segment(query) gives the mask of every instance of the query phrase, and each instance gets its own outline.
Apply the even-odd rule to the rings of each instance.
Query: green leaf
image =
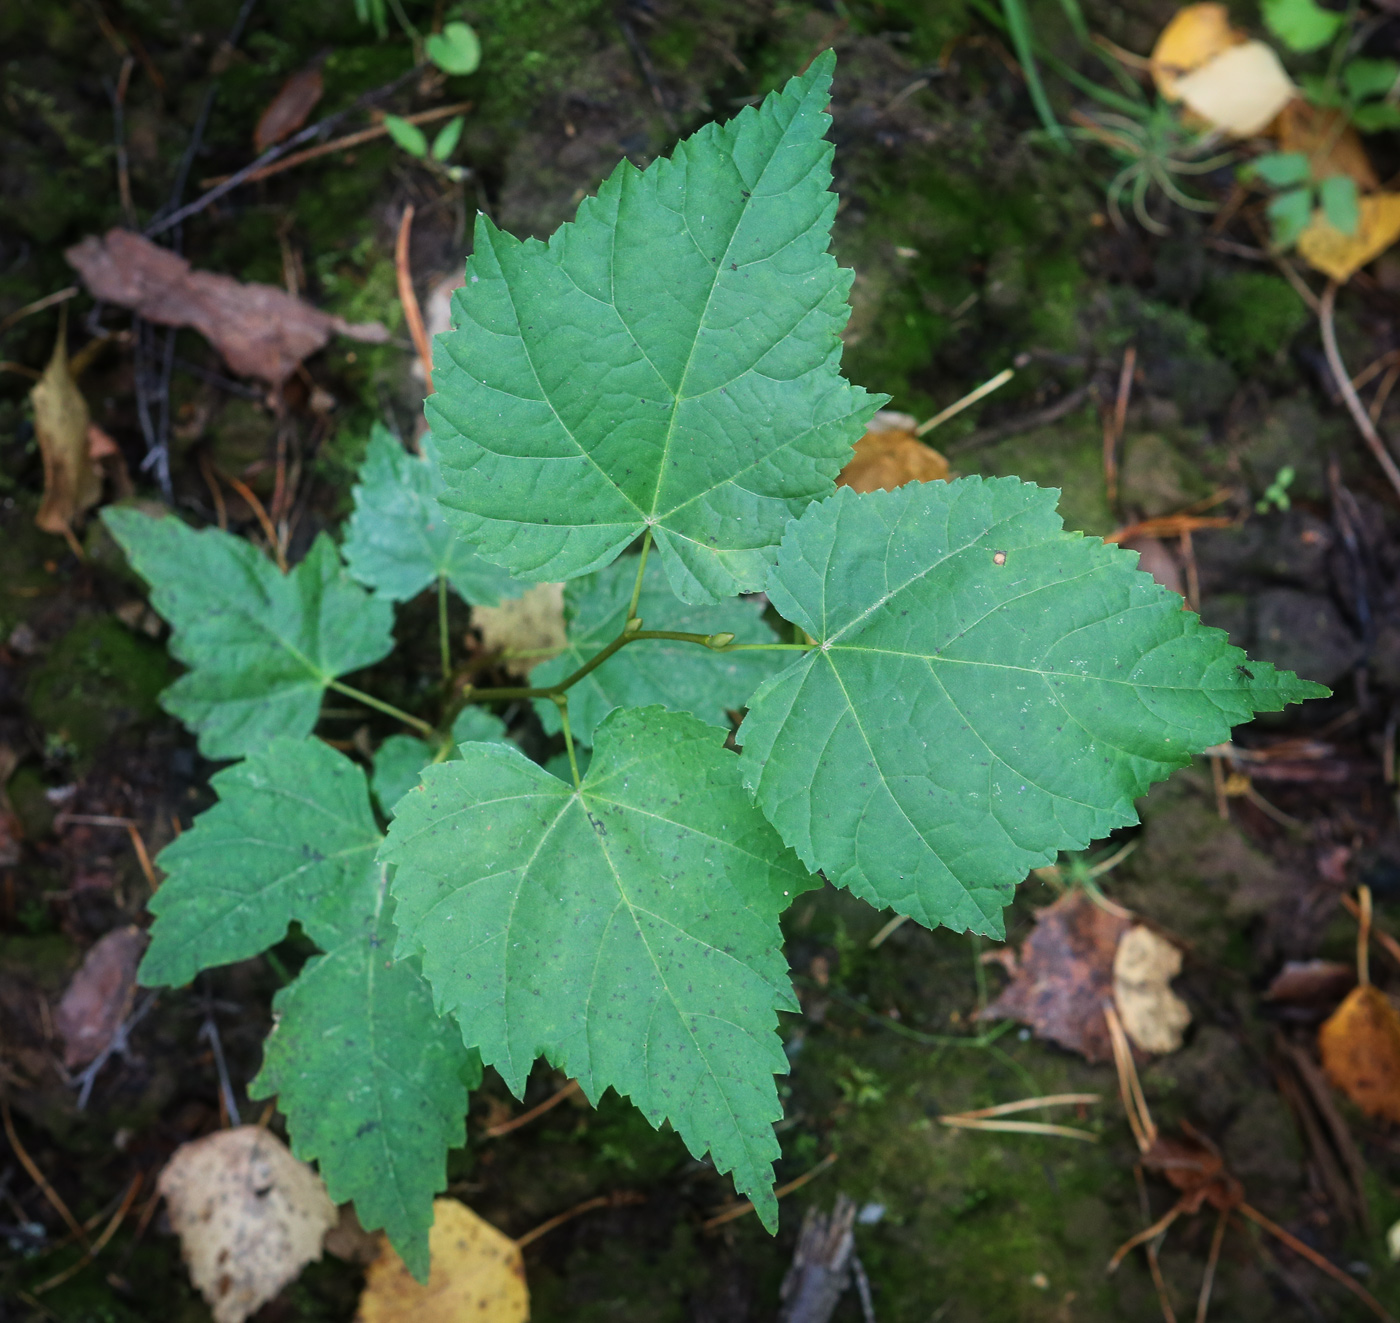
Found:
[[[421,770],[435,759],[433,747],[417,737],[399,734],[387,737],[375,753],[371,783],[375,798],[386,817],[392,817],[398,801],[419,784]],[[505,742],[506,726],[498,716],[479,707],[469,705],[458,714],[452,729],[453,745],[469,742]]]
[[[424,50],[430,60],[446,73],[454,75],[467,75],[476,71],[480,64],[481,50],[479,39],[472,28],[464,22],[454,21],[446,24],[441,34],[433,34],[427,37],[424,44]]]
[[[791,526],[768,584],[770,601],[821,645],[758,690],[739,734],[744,776],[760,806],[808,867],[869,900],[925,923],[1002,936],[1002,908],[1025,873],[1136,820],[1133,799],[1202,749],[1228,739],[1234,723],[1328,691],[1246,657],[1135,566],[1133,554],[1063,530],[1054,508],[1058,493],[1013,480],[968,478],[861,495],[844,488]]]
[[[450,157],[460,141],[464,126],[464,117],[459,115],[453,118],[436,136],[432,144],[431,153],[436,161],[445,161]]]
[[[496,606],[503,598],[518,597],[528,585],[515,582],[508,573],[478,556],[447,519],[436,498],[443,485],[431,439],[425,436],[422,456],[411,455],[381,424],[375,423],[353,493],[355,508],[348,524],[343,553],[353,577],[395,601],[409,600],[444,576],[467,602]]]
[[[393,114],[385,114],[383,124],[389,136],[399,147],[415,157],[421,159],[426,157],[429,149],[427,140],[422,130],[408,120]]]
[[[306,558],[285,576],[251,544],[216,529],[193,530],[175,517],[155,518],[127,508],[107,508],[102,517],[134,567],[151,586],[151,606],[173,626],[169,652],[191,670],[161,695],[164,708],[198,733],[200,750],[207,758],[232,759],[257,750],[277,735],[305,736],[315,727],[322,695],[333,679],[376,662],[393,650],[391,603],[371,596],[344,572],[334,545],[324,535],[317,538]]]
[[[454,297],[454,331],[441,337],[427,414],[440,443],[447,503],[481,554],[532,581],[567,579],[608,565],[649,525],[675,593],[694,604],[759,589],[787,520],[826,493],[881,400],[845,382],[838,369],[852,272],[838,268],[827,247],[837,199],[829,190],[832,147],[823,138],[833,58],[828,52],[804,75],[723,126],[708,125],[642,173],[625,161],[547,244],[513,239],[480,215],[465,285]]]
[[[1325,9],[1314,0],[1261,0],[1262,17],[1269,30],[1294,52],[1305,53],[1317,50],[1331,42],[1346,22],[1345,13]]]
[[[1331,225],[1345,235],[1356,235],[1360,224],[1359,200],[1356,182],[1348,175],[1334,175],[1326,178],[1319,185],[1319,199],[1324,216]]]
[[[1262,154],[1243,168],[1258,177],[1271,187],[1280,188],[1309,182],[1311,175],[1311,169],[1308,157],[1300,152]]]
[[[591,1101],[610,1086],[633,1100],[654,1126],[668,1119],[697,1157],[706,1152],[754,1202],[766,1226],[777,1223],[770,1165],[780,1152],[771,1126],[781,1113],[773,1076],[787,1069],[776,1027],[777,1010],[795,1010],[777,917],[793,896],[815,884],[748,800],[739,783],[737,759],[723,748],[725,733],[687,716],[650,708],[615,711],[599,726],[593,760],[579,793],[508,745],[466,745],[462,760],[427,768],[424,791],[402,801],[380,858],[397,866],[392,884],[402,953],[419,952],[439,1010],[456,1016],[465,1037],[519,1097],[538,1054],[576,1079]]]
[[[1270,223],[1272,239],[1279,248],[1292,247],[1311,221],[1313,209],[1313,196],[1311,188],[1299,188],[1279,194],[1269,200],[1266,210]]]
[[[139,974],[144,985],[182,986],[203,969],[253,957],[281,939],[294,919],[323,950],[335,946],[356,930],[369,905],[377,869],[373,859],[382,837],[372,815],[363,772],[342,755],[319,741],[283,737],[214,775],[210,782],[220,799],[159,854],[158,863],[168,876],[147,904],[156,918]]]
[[[413,960],[392,960],[395,932],[383,899],[383,865],[374,868],[374,895],[357,930],[306,966],[273,1000],[274,1028],[265,1044],[263,1067],[248,1089],[250,1098],[278,1096],[278,1106],[287,1118],[294,1154],[305,1161],[316,1161],[334,1202],[353,1200],[357,1216],[367,1231],[382,1227],[414,1276],[426,1282],[429,1266],[428,1233],[433,1221],[433,1197],[447,1185],[446,1154],[464,1143],[468,1090],[480,1084],[480,1057],[464,1047],[456,1024],[434,1014],[431,992]]]
[[[1319,107],[1349,110],[1349,101],[1343,90],[1323,74],[1304,73],[1299,75],[1297,80],[1306,100]]]
[[[1361,58],[1352,59],[1342,70],[1342,81],[1349,96],[1357,101],[1384,96],[1392,90],[1400,78],[1400,63],[1392,59]]]
[[[1400,106],[1388,101],[1371,103],[1356,107],[1351,113],[1352,124],[1361,132],[1371,133],[1400,128]]]
[[[709,721],[723,722],[726,709],[740,709],[758,683],[781,668],[783,654],[776,652],[717,653],[692,643],[641,639],[622,650],[568,691],[570,721],[574,739],[589,743],[597,726],[613,708],[658,704],[674,711],[687,711]],[[570,674],[614,639],[623,628],[636,578],[637,557],[624,557],[600,572],[566,583],[563,597],[569,647],[532,671],[531,685],[546,688]],[[763,620],[761,602],[731,601],[712,607],[684,605],[673,595],[655,558],[649,558],[637,610],[646,628],[709,634],[728,632],[740,643],[771,643],[777,640]],[[537,700],[534,706],[547,732],[553,734],[562,728],[556,704]]]

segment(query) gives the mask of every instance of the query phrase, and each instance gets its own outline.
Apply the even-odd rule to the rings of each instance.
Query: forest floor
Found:
[[[1248,231],[1175,210],[1164,238],[1106,218],[1107,160],[1041,143],[1025,88],[994,28],[963,0],[836,5],[746,0],[483,0],[458,7],[483,36],[482,70],[465,78],[413,75],[408,41],[358,22],[351,0],[254,3],[234,48],[232,0],[9,0],[0,10],[0,597],[0,1086],[19,1146],[0,1142],[0,1319],[206,1320],[154,1192],[154,1175],[178,1144],[263,1109],[249,1100],[279,969],[260,958],[159,994],[81,1096],[52,1015],[87,950],[116,927],[144,923],[150,885],[126,821],[152,856],[210,802],[209,766],[156,698],[175,673],[138,582],[94,519],[76,549],[33,526],[44,483],[25,376],[48,362],[61,321],[57,305],[12,322],[8,315],[76,282],[63,250],[165,203],[210,87],[218,85],[183,196],[253,159],[253,126],[287,77],[315,63],[326,86],[316,117],[401,80],[378,106],[404,114],[470,101],[454,180],[379,138],[238,188],[184,224],[183,251],[196,267],[288,287],[349,322],[379,319],[392,334],[377,346],[336,337],[271,402],[191,331],[159,332],[82,294],[66,303],[70,347],[110,337],[81,378],[86,400],[142,499],[160,500],[149,449],[168,447],[174,504],[191,520],[258,533],[252,504],[210,474],[234,477],[293,526],[292,557],[342,520],[372,420],[411,434],[422,394],[395,287],[394,239],[405,203],[417,206],[411,262],[420,299],[462,265],[476,208],[516,234],[548,235],[623,156],[644,165],[708,119],[729,117],[834,44],[838,259],[856,270],[845,372],[924,419],[1009,365],[1013,381],[930,436],[958,474],[1011,474],[1060,489],[1066,525],[1100,535],[1191,509],[1219,522],[1138,529],[1145,563],[1251,652],[1333,687],[1334,695],[1239,730],[1235,758],[1203,758],[1143,800],[1142,824],[1096,846],[1090,862],[1135,845],[1096,885],[1185,952],[1176,988],[1192,1015],[1181,1048],[1139,1061],[1145,1098],[1164,1130],[1187,1122],[1217,1145],[1252,1204],[1400,1312],[1400,1278],[1384,1234],[1400,1217],[1400,1134],[1317,1082],[1316,1030],[1349,987],[1343,968],[1284,998],[1268,991],[1288,962],[1354,962],[1357,926],[1342,901],[1369,885],[1380,926],[1400,934],[1400,838],[1393,767],[1400,702],[1400,505],[1341,407],[1310,308]],[[637,1196],[575,1217],[525,1250],[534,1319],[717,1323],[771,1320],[805,1210],[855,1200],[857,1250],[881,1323],[1077,1323],[1158,1317],[1159,1296],[1141,1251],[1107,1275],[1113,1249],[1172,1205],[1175,1190],[1140,1171],[1113,1064],[1047,1041],[1027,1026],[976,1019],[1010,977],[989,943],[908,923],[878,940],[889,917],[827,887],[795,905],[785,924],[804,1014],[783,1018],[789,1058],[779,1182],[795,1182],[775,1240],[750,1216],[712,1223],[734,1197],[728,1183],[612,1095],[595,1112],[575,1097],[495,1139],[484,1132],[556,1094],[565,1081],[540,1066],[520,1104],[489,1071],[449,1167],[450,1193],[514,1237],[595,1196]],[[1286,1245],[1234,1217],[1222,1246],[1211,1317],[1242,1322],[1371,1318],[1355,1299]],[[1353,372],[1400,347],[1400,266],[1381,261],[1340,299],[1338,333]],[[256,1316],[258,1323],[353,1318],[364,1268],[328,1255]],[[1093,1138],[949,1128],[940,1116],[1065,1091],[1100,1096],[1061,1121]],[[1192,1317],[1216,1222],[1211,1210],[1178,1221],[1159,1251],[1176,1317]],[[1172,6],[1135,0],[1086,8],[1092,26],[1127,50],[1147,51]],[[82,1222],[116,1229],[97,1259],[52,1285],[80,1256],[29,1164]],[[1061,883],[1029,878],[1007,916],[1009,948],[1021,948]],[[435,667],[434,601],[403,612],[399,633],[425,676]],[[332,732],[356,748],[394,727],[355,711]],[[1104,434],[1121,402],[1116,495],[1106,479]],[[1382,952],[1371,960],[1376,984],[1400,992],[1400,966]],[[1057,44],[1064,13],[1052,3],[1033,10]],[[481,647],[462,606],[452,624],[466,648]],[[1283,502],[1264,497],[1285,467],[1295,473]],[[414,675],[381,683],[412,706]],[[277,949],[283,965],[306,958],[295,937]],[[854,1289],[834,1317],[864,1317]],[[1400,20],[1380,34],[1400,50]]]

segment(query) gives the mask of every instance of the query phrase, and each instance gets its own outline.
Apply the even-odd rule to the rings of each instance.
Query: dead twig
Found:
[[[482,1137],[488,1139],[498,1138],[510,1133],[530,1123],[581,1091],[576,1080],[570,1080],[543,1102],[516,1117],[489,1127],[483,1132]]]
[[[143,1183],[143,1174],[138,1172],[132,1179],[120,1204],[99,1237],[87,1247],[82,1257],[73,1264],[33,1288],[31,1293],[36,1297],[66,1282],[91,1263],[110,1240],[126,1217]]]
[[[1102,461],[1108,502],[1111,508],[1116,508],[1118,499],[1118,452],[1125,430],[1127,413],[1136,365],[1137,352],[1135,345],[1129,345],[1125,351],[1120,371],[1115,403],[1112,411],[1103,410],[1103,450]]]
[[[55,827],[70,824],[122,828],[127,832],[139,864],[152,892],[158,889],[159,883],[150,857],[138,825],[132,818],[106,815],[73,814],[64,812],[54,816]]]
[[[1091,393],[1088,385],[1073,389],[1050,405],[1001,424],[978,430],[962,441],[951,443],[944,448],[947,455],[960,454],[1005,440],[1025,432],[1051,425],[1068,415],[1085,402]]]
[[[86,1233],[61,1197],[47,1180],[41,1170],[21,1143],[14,1127],[8,1100],[0,1093],[0,1115],[7,1138],[16,1156],[51,1206],[58,1213],[73,1235],[86,1248],[89,1244]]]
[[[833,1165],[839,1159],[839,1153],[832,1152],[805,1173],[774,1190],[774,1198],[780,1199],[802,1187]],[[751,1201],[746,1200],[721,1211],[701,1224],[701,1230],[707,1232],[754,1211],[754,1206]]]
[[[271,519],[261,501],[244,482],[224,473],[222,479],[228,483],[249,506],[260,524],[269,544],[269,548],[279,568],[284,575],[288,572],[288,566],[283,548]]]
[[[522,1249],[558,1227],[579,1216],[598,1209],[640,1205],[646,1202],[646,1195],[632,1191],[619,1191],[609,1195],[590,1198],[547,1220],[514,1240],[517,1248]]]
[[[29,316],[66,301],[78,295],[82,291],[78,285],[72,285],[33,301],[0,319],[0,334],[6,332],[19,322]]]
[[[434,394],[432,371],[432,353],[412,279],[410,255],[411,228],[415,213],[415,206],[410,203],[405,208],[397,233],[395,249],[395,266],[398,292],[406,320],[424,375],[427,395]]]
[[[1359,431],[1396,493],[1400,496],[1400,470],[1360,400],[1342,361],[1335,332],[1334,311],[1338,282],[1330,280],[1317,309],[1324,350],[1332,377]]]
[[[992,393],[1011,380],[1015,373],[1014,369],[1006,368],[915,428],[915,435],[921,437]]]

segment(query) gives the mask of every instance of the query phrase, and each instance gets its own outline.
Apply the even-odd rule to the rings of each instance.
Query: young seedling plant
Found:
[[[797,895],[826,881],[924,924],[1002,938],[1004,908],[1026,873],[1135,821],[1134,798],[1247,719],[1327,691],[1244,655],[1136,567],[1135,555],[1061,528],[1053,489],[977,477],[860,495],[833,482],[882,398],[844,381],[839,366],[852,274],[830,256],[829,52],[759,106],[702,129],[643,172],[624,162],[547,242],[514,239],[481,216],[450,331],[438,339],[423,454],[375,432],[340,547],[324,534],[287,574],[235,536],[117,507],[105,519],[172,628],[170,651],[189,669],[163,696],[209,758],[233,761],[212,779],[219,800],[163,853],[144,983],[179,987],[203,969],[257,956],[297,925],[321,950],[280,993],[254,1096],[277,1096],[296,1151],[424,1276],[433,1200],[484,1062],[519,1096],[541,1055],[595,1100],[610,1086],[732,1178],[771,1231],[782,1052],[777,1013],[796,1011],[778,920]],[[394,605],[434,586],[483,605],[562,579],[570,643],[524,687],[463,689],[429,720],[351,686],[342,678],[390,655]],[[314,735],[327,690],[400,720],[367,771]],[[563,776],[530,761],[495,711],[525,699],[566,745]],[[775,635],[759,593],[785,623]],[[724,714],[747,709],[736,736]]]

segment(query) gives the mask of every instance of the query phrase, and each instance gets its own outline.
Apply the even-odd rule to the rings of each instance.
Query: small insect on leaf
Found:
[[[458,21],[446,24],[441,34],[430,35],[425,41],[424,49],[430,60],[445,73],[461,76],[472,73],[479,67],[481,56],[480,41],[472,28],[465,23]]]
[[[404,118],[390,114],[385,114],[383,124],[389,135],[398,146],[419,159],[426,158],[429,150],[427,139],[422,130]]]

